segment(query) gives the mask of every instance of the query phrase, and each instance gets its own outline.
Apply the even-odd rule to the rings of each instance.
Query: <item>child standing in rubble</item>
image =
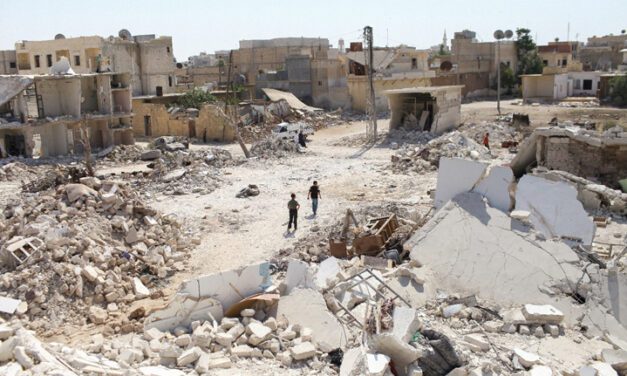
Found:
[[[295,200],[296,195],[293,192],[291,195],[291,199],[287,204],[289,212],[289,214],[288,233],[291,229],[292,225],[293,222],[294,226],[294,229],[296,232],[297,228],[297,221],[298,211],[300,207],[299,203]]]
[[[318,199],[321,198],[321,194],[317,181],[314,181],[312,186],[310,188],[307,199],[309,200],[311,197],[312,203],[312,207],[313,215],[316,216],[318,205]]]

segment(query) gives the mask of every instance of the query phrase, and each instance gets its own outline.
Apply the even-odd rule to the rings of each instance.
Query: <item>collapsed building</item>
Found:
[[[120,144],[128,145],[135,143],[131,127],[132,110],[131,105],[131,79],[129,74],[107,73],[91,73],[78,75],[12,76],[0,76],[0,148],[3,156],[48,157],[82,153],[84,149],[82,141],[81,129],[85,128],[92,149],[99,149]]]
[[[584,130],[578,127],[543,127],[535,129],[531,136],[521,145],[517,154],[510,164],[516,176],[520,177],[531,168],[538,166],[545,167],[551,170],[561,170],[579,176],[596,180],[610,187],[619,187],[619,181],[627,177],[627,133],[620,127],[615,127],[602,133]]]
[[[200,109],[192,108],[184,108],[176,102],[183,94],[167,94],[163,96],[143,96],[133,97],[133,133],[137,137],[181,136],[206,141],[219,141],[230,142],[235,139],[235,131],[229,119],[216,104],[204,104]]]
[[[414,131],[429,131],[437,135],[458,127],[461,121],[461,94],[462,86],[440,86],[438,87],[420,87],[403,89],[389,90],[384,92],[388,99],[391,112],[390,129],[397,129],[401,128]]]

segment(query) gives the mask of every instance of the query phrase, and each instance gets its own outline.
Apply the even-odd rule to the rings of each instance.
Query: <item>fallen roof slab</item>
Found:
[[[530,212],[530,219],[535,229],[548,238],[561,237],[580,239],[586,245],[591,245],[594,237],[595,227],[592,217],[588,216],[582,204],[577,198],[578,193],[576,188],[567,183],[551,181],[537,176],[526,175],[518,182],[516,193],[516,210],[522,210]]]
[[[539,287],[546,286],[560,285],[565,281],[575,282],[584,275],[576,265],[580,259],[564,242],[542,241],[535,241],[533,234],[526,233],[527,229],[522,223],[512,219],[506,214],[485,204],[478,193],[466,193],[458,196],[446,205],[405,244],[411,249],[411,258],[418,261],[434,272],[434,284],[466,294],[473,294],[502,303],[521,304],[552,304],[555,300],[541,291]]]
[[[310,106],[307,105],[298,99],[295,95],[290,92],[287,92],[275,89],[267,88],[263,88],[264,93],[269,97],[271,101],[275,102],[279,101],[283,99],[288,103],[291,108],[298,110],[302,110],[312,112],[318,111],[322,111],[322,109]]]

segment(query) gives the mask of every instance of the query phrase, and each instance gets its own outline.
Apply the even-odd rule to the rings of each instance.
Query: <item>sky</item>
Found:
[[[380,0],[376,1],[282,0],[251,1],[247,0],[107,0],[103,1],[59,0],[0,0],[0,49],[13,49],[17,40],[48,40],[61,33],[68,37],[95,35],[103,36],[116,35],[120,29],[125,28],[135,35],[152,34],[173,36],[173,53],[179,62],[202,51],[210,53],[216,50],[237,49],[239,39],[267,39],[281,37],[325,37],[336,48],[340,37],[347,42],[361,40],[363,27],[367,25],[372,26],[375,46],[406,44],[421,49],[440,44],[445,29],[450,43],[454,32],[469,29],[475,31],[479,40],[489,42],[495,29],[529,28],[533,37],[543,44],[558,38],[566,41],[570,22],[570,39],[582,41],[593,35],[619,34],[622,29],[627,29],[627,0],[464,0]]]

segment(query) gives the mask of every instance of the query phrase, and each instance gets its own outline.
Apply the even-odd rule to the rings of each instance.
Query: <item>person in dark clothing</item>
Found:
[[[295,200],[296,195],[293,192],[291,195],[291,199],[288,203],[289,217],[288,231],[290,231],[292,226],[292,222],[294,225],[294,230],[297,230],[297,221],[298,211],[300,207],[299,203]]]
[[[317,181],[314,181],[308,193],[308,201],[311,197],[312,203],[312,207],[313,215],[315,216],[317,212],[318,204],[318,199],[321,198],[321,194]]]
[[[489,140],[489,133],[486,133],[483,139],[483,142],[482,142],[484,146],[488,149],[490,149]]]
[[[305,136],[301,130],[298,135],[298,142],[301,146],[306,148],[307,147],[306,144]]]

